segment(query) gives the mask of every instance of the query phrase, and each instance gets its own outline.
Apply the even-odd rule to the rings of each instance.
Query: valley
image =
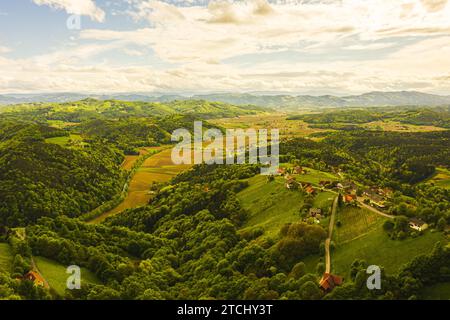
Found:
[[[151,200],[151,193],[150,188],[153,183],[162,183],[167,182],[179,173],[190,168],[190,165],[173,165],[171,158],[172,148],[165,146],[167,147],[146,148],[141,150],[141,157],[149,152],[157,152],[144,160],[142,165],[138,167],[130,182],[127,194],[124,200],[119,205],[90,221],[90,223],[100,223],[109,217],[122,212],[128,209],[131,209],[146,205]],[[122,165],[125,170],[129,170],[130,166],[136,161],[138,156],[129,156]]]
[[[6,283],[12,295],[27,291],[28,298],[121,299],[338,299],[352,297],[376,298],[373,293],[356,285],[369,264],[380,265],[391,278],[390,288],[379,294],[396,298],[446,296],[445,271],[439,263],[449,258],[448,213],[448,134],[446,113],[440,109],[376,108],[369,112],[357,109],[275,113],[270,110],[205,102],[143,103],[86,100],[70,103],[20,106],[15,110],[6,109],[1,113],[0,162],[4,168],[0,195],[6,206],[0,210],[0,281]],[[261,176],[259,165],[173,165],[171,157],[173,144],[170,140],[171,131],[183,127],[192,133],[195,120],[203,120],[203,128],[236,129],[280,129],[280,168],[274,176]],[[74,263],[82,268],[84,290],[76,293],[65,291],[65,267]],[[417,278],[432,270],[434,274],[412,291],[396,291],[395,287],[420,279],[410,277],[412,267]],[[38,270],[48,287],[37,285],[25,290],[29,270]],[[330,290],[325,284],[330,278],[340,283]],[[425,261],[434,267],[421,270],[417,261]],[[4,280],[4,274],[21,280]]]
[[[23,1],[0,1],[0,309],[10,304],[15,318],[26,309],[37,315],[39,308],[20,308],[28,301],[40,301],[52,311],[56,304],[73,304],[85,315],[83,304],[111,300],[114,308],[129,313],[142,307],[150,317],[223,319],[286,318],[285,314],[303,315],[309,305],[312,312],[333,310],[334,301],[349,301],[353,306],[369,300],[388,315],[382,306],[405,300],[397,309],[403,318],[422,309],[417,300],[450,300],[450,0],[288,0],[31,0]],[[120,307],[122,303],[133,301],[133,308]]]

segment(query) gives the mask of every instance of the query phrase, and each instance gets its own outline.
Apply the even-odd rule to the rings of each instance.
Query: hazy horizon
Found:
[[[290,96],[294,97],[299,96],[305,96],[322,97],[326,96],[343,97],[359,96],[380,93],[391,94],[400,93],[411,94],[415,93],[429,95],[435,95],[445,97],[450,97],[450,92],[446,94],[436,94],[424,91],[410,90],[402,90],[400,91],[373,91],[363,92],[359,94],[346,93],[336,94],[331,92],[317,93],[302,93],[279,91],[280,92],[249,91],[245,92],[233,91],[216,91],[194,92],[126,92],[128,91],[120,92],[98,92],[66,91],[54,92],[56,91],[46,92],[28,92],[6,93],[0,93],[0,96],[34,96],[57,95],[61,95],[68,94],[66,95],[103,96],[137,95],[150,97],[175,96],[180,96],[188,98],[195,96],[220,95],[241,95],[264,96]]]

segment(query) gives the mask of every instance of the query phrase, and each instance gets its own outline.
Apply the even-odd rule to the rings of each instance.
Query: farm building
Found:
[[[344,203],[351,203],[357,200],[357,196],[355,195],[349,194],[347,194],[343,196]]]
[[[309,211],[310,216],[313,217],[317,217],[315,216],[320,215],[322,214],[322,210],[319,208],[311,208]]]
[[[298,188],[298,184],[295,178],[291,176],[286,176],[286,188],[289,189],[296,189]]]
[[[305,187],[305,192],[308,194],[315,194],[316,192],[316,190],[310,185],[309,185]]]
[[[44,286],[45,284],[45,282],[41,275],[37,272],[33,271],[29,271],[24,277],[25,280],[29,280],[34,282],[35,286]]]
[[[409,224],[410,228],[411,228],[418,231],[422,231],[426,229],[427,229],[428,225],[423,221],[419,219],[415,218],[411,218],[409,221]]]
[[[333,275],[329,273],[324,273],[323,277],[322,278],[319,283],[320,288],[324,291],[327,292],[331,292],[336,286],[340,286],[343,282],[343,278],[339,276]]]
[[[304,171],[302,167],[301,166],[297,166],[294,168],[294,172],[297,174],[304,174]]]

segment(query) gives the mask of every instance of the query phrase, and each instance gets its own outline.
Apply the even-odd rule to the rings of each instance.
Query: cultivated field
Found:
[[[135,208],[146,205],[151,200],[150,188],[152,183],[157,182],[166,182],[168,181],[181,172],[189,169],[192,165],[174,165],[171,158],[172,149],[170,148],[162,151],[146,159],[142,166],[137,170],[130,183],[127,196],[118,206],[95,219],[93,222],[98,223],[103,221],[108,217],[119,213],[125,210]],[[129,158],[127,163],[127,158],[122,166],[124,169],[131,168],[137,159]],[[152,151],[159,150],[167,147],[156,147],[152,148],[146,148],[147,151]]]
[[[448,129],[446,129],[434,126],[415,125],[402,123],[395,121],[374,121],[361,125],[361,127],[371,130],[391,131],[394,132],[425,132],[440,131],[444,131]]]
[[[124,160],[121,166],[123,170],[131,170],[133,167],[135,163],[139,158],[139,156],[137,155],[127,155]]]
[[[125,156],[125,158],[121,166],[123,170],[131,170],[133,167],[135,163],[139,158],[139,157],[154,151],[159,151],[167,147],[163,146],[159,146],[157,147],[151,147],[143,148],[139,151],[139,155],[129,155]]]
[[[210,120],[207,122],[231,129],[246,129],[250,128],[255,129],[280,129],[280,138],[285,137],[304,137],[314,133],[330,131],[322,129],[310,128],[306,122],[299,120],[287,120],[288,114],[276,113],[278,114],[267,114],[243,116],[233,118],[229,118]]]

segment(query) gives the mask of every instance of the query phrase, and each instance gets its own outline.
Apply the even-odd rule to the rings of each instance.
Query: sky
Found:
[[[373,91],[391,91],[410,90],[450,95],[450,0],[259,0],[237,1],[173,0],[0,0],[0,94],[60,92],[103,93],[135,92],[146,93],[277,92],[296,94],[357,94]]]

